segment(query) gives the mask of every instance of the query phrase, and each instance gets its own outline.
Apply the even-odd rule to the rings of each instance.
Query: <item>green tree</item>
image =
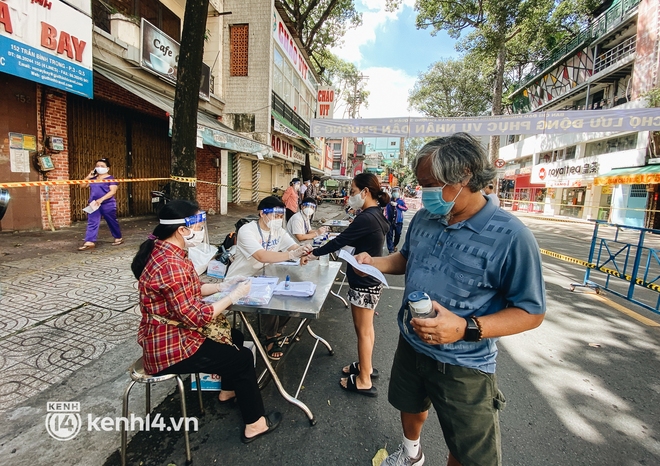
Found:
[[[409,100],[410,105],[424,114],[431,117],[453,117],[485,115],[491,107],[490,76],[480,67],[480,62],[464,58],[459,59],[449,59],[437,62],[431,65],[428,71],[421,73],[410,93]]]
[[[331,47],[339,44],[347,29],[361,25],[361,14],[355,9],[354,0],[276,0],[275,5],[286,12],[292,24],[295,33],[300,39],[303,46],[310,56],[318,54]]]
[[[196,178],[196,158],[197,118],[200,84],[202,73],[203,55],[209,0],[187,0],[185,10],[178,66],[174,105],[171,152],[172,158],[172,173],[176,176]],[[182,199],[195,200],[196,192],[194,186],[186,183],[173,183],[172,194],[174,198]]]
[[[418,14],[416,22],[418,28],[431,28],[432,36],[444,30],[453,38],[463,38],[457,45],[457,49],[466,53],[471,60],[481,60],[484,64],[493,67],[491,111],[491,115],[501,115],[503,108],[503,93],[507,63],[511,53],[526,50],[534,52],[540,48],[547,50],[549,38],[553,42],[569,31],[558,30],[564,18],[575,18],[575,28],[579,18],[585,17],[582,11],[571,11],[568,7],[556,8],[562,3],[551,0],[466,0],[458,2],[454,0],[417,0],[416,7]],[[490,146],[490,155],[492,159],[497,158],[499,147],[499,136],[492,136]],[[585,8],[588,0],[568,0],[576,8]],[[395,8],[399,6],[401,0],[388,0],[389,8]]]
[[[362,73],[354,64],[341,59],[327,50],[324,50],[317,55],[315,62],[317,69],[323,80],[335,88],[335,96],[336,100],[335,111],[335,116],[341,112],[350,118],[358,118],[361,106],[368,108],[368,98],[370,93],[366,89],[366,78]]]

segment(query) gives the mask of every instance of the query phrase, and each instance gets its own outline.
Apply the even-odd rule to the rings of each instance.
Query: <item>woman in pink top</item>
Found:
[[[300,183],[300,178],[293,178],[289,186],[281,198],[284,203],[286,208],[286,221],[288,222],[291,217],[298,211],[298,206]]]

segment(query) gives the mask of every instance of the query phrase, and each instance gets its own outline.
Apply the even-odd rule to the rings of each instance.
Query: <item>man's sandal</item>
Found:
[[[91,249],[95,248],[95,244],[93,243],[88,243],[90,244],[85,244],[77,249],[80,251],[82,251]]]
[[[354,375],[359,375],[360,373],[359,366],[359,362],[354,362],[349,365],[349,371],[345,372],[342,367],[342,374],[347,375],[345,376]],[[374,379],[379,377],[379,372],[376,368],[372,368],[371,379]]]
[[[117,238],[119,239],[115,239],[115,240],[112,244],[113,246],[117,246],[122,244],[124,243],[124,239],[122,238]]]

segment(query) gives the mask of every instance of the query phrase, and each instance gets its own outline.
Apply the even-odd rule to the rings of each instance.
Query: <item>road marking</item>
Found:
[[[660,327],[660,323],[646,317],[628,308],[605,297],[597,294],[589,294],[587,295],[599,300],[610,307],[648,326],[653,327]]]

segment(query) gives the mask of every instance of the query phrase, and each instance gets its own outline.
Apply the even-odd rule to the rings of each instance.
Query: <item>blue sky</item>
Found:
[[[356,0],[356,7],[363,15],[363,25],[347,33],[342,46],[332,50],[340,57],[356,64],[365,75],[369,76],[368,88],[371,93],[369,99],[369,107],[361,111],[362,118],[373,118],[418,115],[408,109],[407,96],[420,72],[426,71],[433,62],[458,55],[454,47],[455,41],[442,32],[433,37],[428,30],[416,30],[415,22],[414,0],[404,0],[403,5],[398,11],[391,13],[385,12],[385,0]],[[343,118],[341,107],[334,118]]]

